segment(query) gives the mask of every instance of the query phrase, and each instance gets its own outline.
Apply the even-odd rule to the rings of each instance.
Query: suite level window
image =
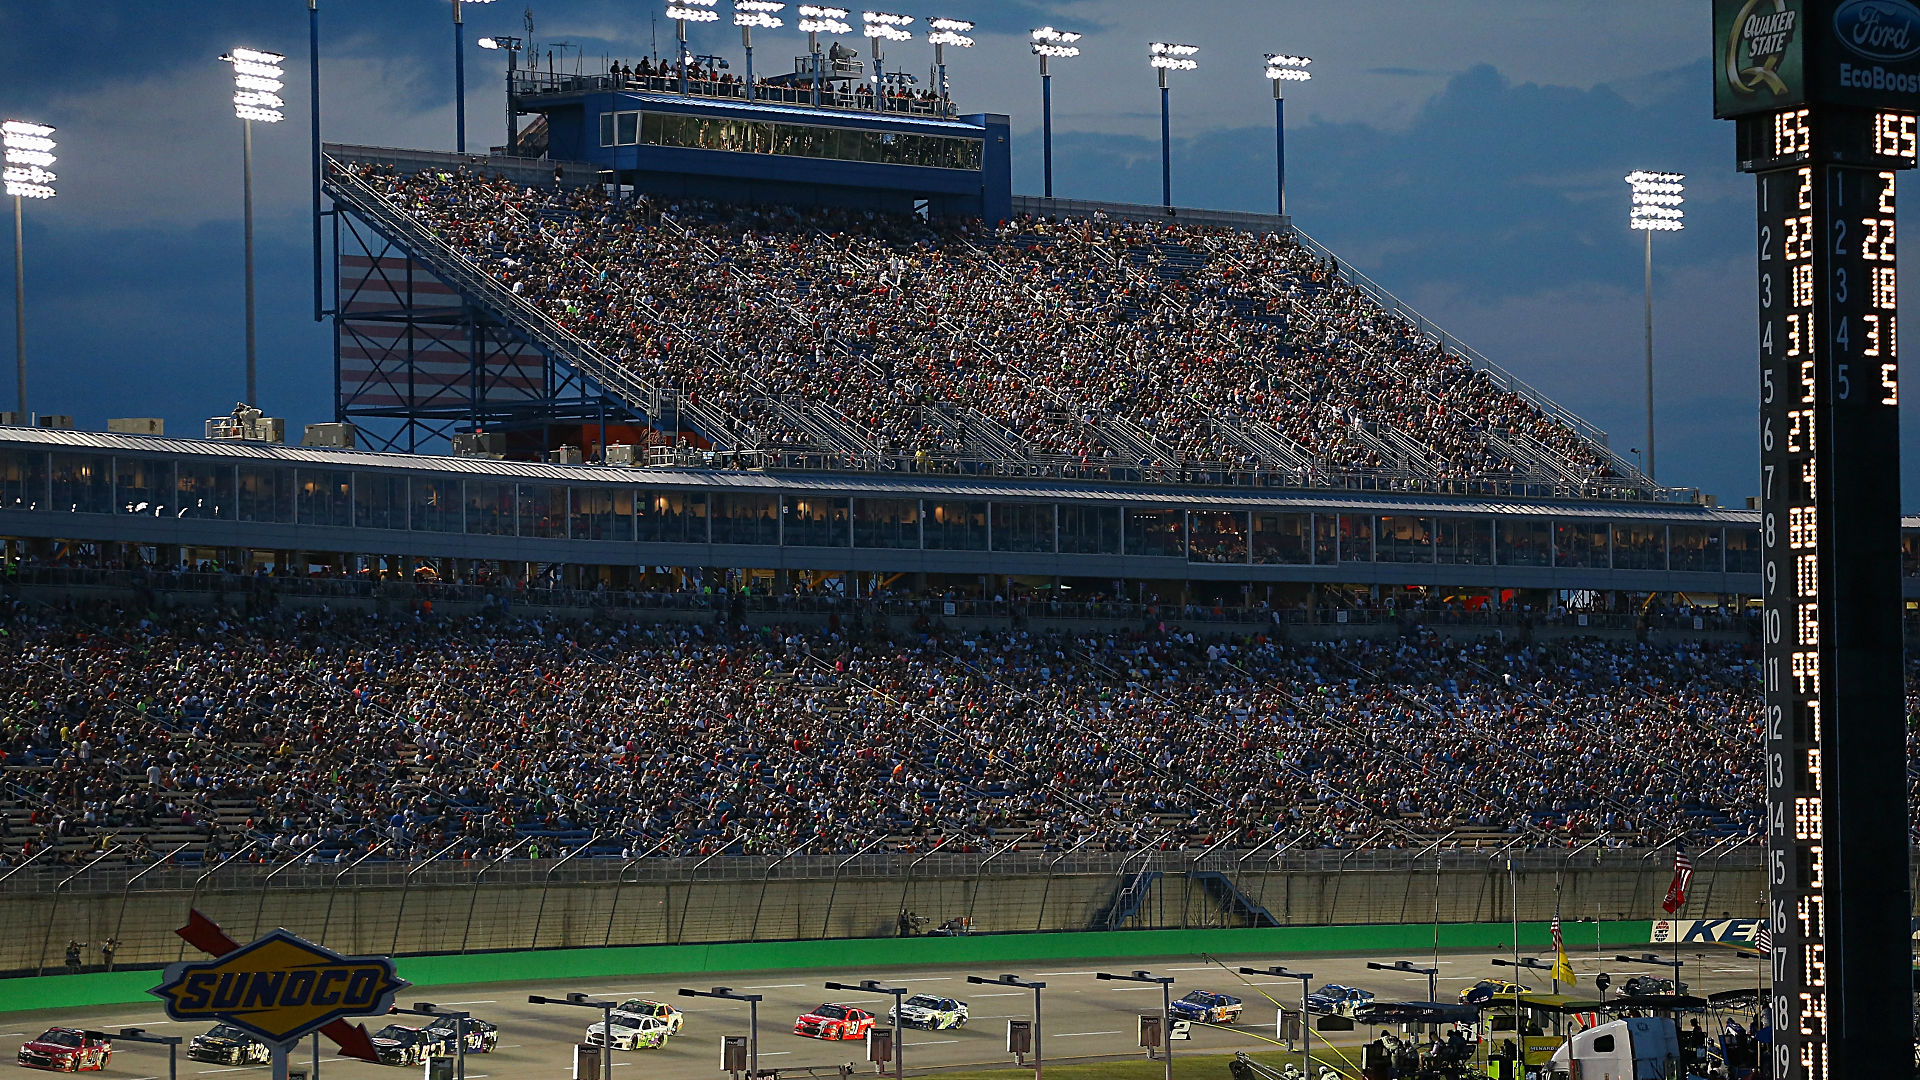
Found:
[[[600,114],[600,145],[604,147],[637,145],[639,141],[640,113],[636,111],[629,112],[605,113]]]

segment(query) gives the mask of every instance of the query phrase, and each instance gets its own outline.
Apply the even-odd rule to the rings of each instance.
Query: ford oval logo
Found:
[[[1906,0],[1845,0],[1834,13],[1834,26],[1840,40],[1855,52],[1866,58],[1887,62],[1900,61],[1920,54],[1920,13]]]

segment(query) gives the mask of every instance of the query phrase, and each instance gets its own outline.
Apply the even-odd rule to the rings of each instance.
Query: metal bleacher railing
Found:
[[[1402,465],[1373,469],[1338,469],[1299,463],[1296,453],[1272,453],[1270,462],[1170,461],[1156,454],[1155,440],[1118,417],[1101,417],[1103,443],[1140,456],[1077,457],[1028,451],[1008,457],[1009,435],[986,417],[956,414],[950,421],[968,435],[966,451],[955,453],[890,453],[877,450],[855,426],[820,403],[766,394],[737,404],[810,436],[819,445],[772,445],[737,411],[643,378],[555,322],[550,315],[503,286],[488,269],[459,252],[401,206],[345,166],[351,163],[383,163],[405,170],[465,167],[492,172],[501,160],[516,178],[534,182],[525,159],[501,159],[330,146],[327,190],[337,203],[425,264],[547,354],[573,366],[641,415],[654,416],[668,403],[717,448],[737,455],[728,465],[778,471],[891,472],[1062,479],[1094,479],[1118,483],[1433,493],[1521,498],[1592,499],[1639,502],[1696,502],[1696,489],[1660,488],[1621,462],[1621,479],[1492,475],[1460,478],[1426,475]],[[1604,450],[1606,435],[1447,337],[1443,343],[1484,366],[1499,384],[1518,393]],[[1431,334],[1438,330],[1363,276],[1355,284]],[[681,335],[699,349],[702,337],[683,329]],[[1240,426],[1222,423],[1222,431],[1236,432]],[[1207,214],[1194,211],[1189,220],[1201,221]],[[672,326],[659,312],[647,316]]]
[[[513,83],[515,96],[530,97],[598,93],[629,92],[681,95],[681,82],[676,74],[623,76],[533,72],[517,72]],[[822,83],[818,107],[813,105],[813,83],[801,75],[792,80],[770,81],[763,78],[753,99],[763,103],[825,109],[840,112],[877,112],[871,96],[841,91],[831,79]],[[955,116],[957,110],[949,103],[919,96],[888,95],[883,106],[887,113],[934,118]],[[748,98],[745,81],[737,79],[690,78],[686,83],[685,96],[746,102]]]

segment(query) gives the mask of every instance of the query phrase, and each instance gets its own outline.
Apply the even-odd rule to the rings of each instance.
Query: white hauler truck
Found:
[[[1547,1073],[1551,1080],[1687,1080],[1688,1074],[1683,1068],[1677,1025],[1670,1019],[1638,1017],[1611,1021],[1572,1035],[1553,1055]]]

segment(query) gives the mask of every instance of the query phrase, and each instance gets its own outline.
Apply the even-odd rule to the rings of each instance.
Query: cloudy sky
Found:
[[[1024,43],[1027,29],[1044,23],[1084,32],[1083,55],[1055,68],[1056,195],[1153,203],[1159,199],[1158,99],[1144,44],[1166,38],[1200,45],[1199,71],[1174,75],[1175,201],[1184,205],[1265,211],[1273,207],[1272,110],[1262,53],[1311,54],[1315,79],[1289,93],[1289,200],[1298,225],[1457,336],[1610,432],[1619,450],[1644,447],[1641,235],[1628,231],[1625,172],[1644,167],[1688,173],[1688,230],[1655,239],[1659,476],[1738,502],[1756,489],[1752,180],[1733,171],[1733,128],[1711,118],[1708,6],[1704,0],[1071,0],[1047,4],[955,0],[939,14],[979,20],[978,47],[949,57],[961,107],[1013,116],[1016,191],[1039,191],[1039,78]],[[157,415],[182,434],[231,406],[243,387],[240,125],[227,108],[229,70],[214,58],[238,44],[292,56],[289,123],[255,131],[262,406],[297,425],[331,417],[331,330],[311,319],[305,67],[308,12],[302,0],[206,0],[187,6],[115,0],[0,0],[0,114],[58,126],[60,198],[26,207],[30,404],[98,429],[109,416]],[[451,149],[455,131],[449,0],[321,0],[325,138],[363,144]],[[535,39],[562,69],[673,48],[671,27],[646,0],[531,0]],[[483,33],[521,33],[528,0],[467,5],[469,147],[503,141],[502,56],[471,46]],[[732,28],[695,27],[695,51],[738,52]],[[761,59],[801,50],[800,35],[761,34]],[[1920,510],[1920,467],[1903,469],[1907,510]],[[896,48],[890,63],[913,71],[931,60]]]

